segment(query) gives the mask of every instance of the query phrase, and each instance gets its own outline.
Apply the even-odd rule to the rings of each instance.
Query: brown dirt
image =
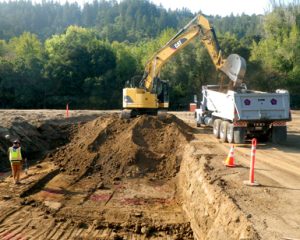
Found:
[[[260,237],[253,225],[231,197],[224,192],[225,181],[215,174],[215,169],[211,162],[217,162],[222,163],[222,158],[225,157],[209,148],[207,144],[200,143],[197,139],[187,146],[183,155],[184,161],[182,162],[179,174],[179,184],[182,190],[183,198],[182,206],[189,218],[195,238],[199,240],[212,239],[249,239],[253,240],[260,239]]]
[[[300,239],[300,190],[299,186],[300,170],[300,111],[292,111],[292,122],[288,122],[288,138],[286,143],[278,145],[269,142],[263,143],[258,143],[256,154],[256,161],[255,180],[261,185],[258,187],[249,187],[243,184],[244,181],[249,179],[249,169],[250,163],[251,143],[236,145],[234,153],[236,162],[238,166],[235,168],[226,168],[223,163],[225,160],[230,148],[230,144],[224,144],[213,136],[211,128],[198,128],[194,134],[195,138],[192,144],[196,147],[196,155],[209,154],[211,157],[207,164],[209,171],[208,175],[212,183],[220,186],[224,194],[228,195],[247,217],[259,234],[262,239]],[[193,116],[183,113],[177,116],[194,125]]]
[[[78,177],[75,179],[81,179],[88,176],[97,175],[103,178],[103,184],[112,183],[114,179],[129,177],[133,178],[146,176],[153,179],[169,179],[175,176],[179,169],[181,160],[180,155],[182,148],[188,141],[192,139],[192,135],[187,132],[188,126],[175,117],[170,115],[163,121],[158,120],[157,117],[143,116],[137,118],[130,121],[119,119],[119,115],[115,115],[107,117],[101,117],[95,120],[80,126],[70,143],[57,151],[54,155],[48,159],[54,160],[56,165],[66,170],[66,173]]]
[[[75,122],[69,126],[69,133],[63,132],[69,139],[68,143],[47,154],[46,158],[30,170],[31,175],[23,179],[23,184],[16,190],[6,191],[9,197],[9,201],[17,201],[22,207],[21,209],[12,207],[11,211],[5,212],[2,224],[3,228],[14,222],[12,229],[5,231],[4,235],[12,233],[16,227],[20,232],[24,227],[18,219],[18,211],[23,211],[24,206],[33,205],[39,210],[34,210],[35,218],[43,222],[48,222],[56,231],[48,230],[44,233],[37,229],[39,225],[35,222],[31,224],[37,225],[30,233],[34,235],[44,236],[52,231],[54,237],[58,231],[60,239],[68,239],[68,235],[72,234],[70,225],[83,232],[77,236],[91,236],[87,233],[92,231],[100,239],[117,239],[115,235],[121,239],[131,239],[143,236],[152,239],[192,239],[192,231],[185,215],[181,208],[181,201],[177,189],[177,174],[179,170],[184,146],[194,137],[189,133],[192,129],[176,117],[169,115],[162,121],[155,117],[142,116],[129,121],[120,120],[117,114],[103,115],[87,123]],[[4,193],[11,180],[7,179],[0,186],[0,192]],[[15,193],[23,199],[14,198]],[[56,224],[52,226],[52,219]],[[0,237],[1,235],[1,224],[0,220]],[[61,226],[66,230],[62,232]],[[45,221],[44,216],[48,216]]]
[[[212,136],[210,128],[192,128],[170,114],[164,122],[154,117],[141,117],[128,121],[120,120],[115,113],[79,111],[71,112],[71,118],[66,119],[63,111],[5,111],[0,112],[6,114],[0,127],[0,151],[4,160],[9,141],[5,135],[21,138],[24,148],[29,149],[30,163],[29,175],[22,175],[22,185],[14,186],[8,172],[0,172],[0,239],[165,239],[260,239],[296,239],[300,237],[299,193],[300,117],[299,112],[293,112],[293,120],[288,127],[288,142],[284,145],[277,145],[266,143],[258,145],[256,178],[262,187],[250,188],[243,185],[243,181],[248,178],[250,150],[249,143],[235,147],[235,157],[239,167],[230,169],[224,167],[223,163],[230,146],[220,142]],[[175,113],[186,122],[193,124],[193,114],[184,113]]]
[[[1,117],[0,134],[0,157],[3,161],[0,161],[0,171],[10,170],[10,166],[7,160],[7,150],[11,143],[15,139],[20,139],[23,151],[25,152],[29,160],[29,164],[32,164],[38,160],[42,159],[46,153],[50,152],[56,149],[56,147],[62,146],[69,142],[72,135],[73,130],[75,130],[78,123],[84,123],[100,116],[106,115],[106,112],[82,111],[71,112],[71,118],[65,118],[65,111],[59,110],[11,110],[0,110]]]

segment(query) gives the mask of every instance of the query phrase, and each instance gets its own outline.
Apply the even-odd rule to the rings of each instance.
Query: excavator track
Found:
[[[125,109],[121,111],[120,116],[121,119],[130,119],[132,116],[132,110],[129,110]]]

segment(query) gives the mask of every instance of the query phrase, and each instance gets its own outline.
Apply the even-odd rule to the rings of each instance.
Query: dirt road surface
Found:
[[[300,239],[300,136],[300,111],[293,111],[292,114],[293,121],[288,123],[288,141],[284,144],[276,145],[269,142],[265,143],[258,143],[256,155],[256,161],[255,180],[261,185],[258,187],[248,187],[243,184],[243,181],[249,179],[249,170],[251,155],[251,145],[250,140],[247,144],[235,146],[235,160],[238,166],[236,168],[226,169],[222,164],[219,156],[211,159],[210,164],[214,169],[211,173],[216,180],[218,178],[224,180],[224,191],[230,195],[241,209],[248,217],[260,234],[263,239]],[[198,144],[198,150],[207,145],[211,154],[224,153],[223,162],[225,160],[231,145],[222,143],[213,137],[211,128],[198,128],[196,138],[195,144]],[[193,121],[193,115],[185,113],[177,113],[176,115],[190,124],[195,125]]]
[[[55,110],[27,111],[1,110],[0,147],[3,159],[10,140],[16,137],[20,138],[30,157],[29,175],[22,174],[22,185],[14,186],[7,165],[2,162],[2,171],[0,175],[0,239],[193,239],[193,235],[200,239],[223,239],[215,232],[224,230],[226,234],[226,226],[217,226],[220,222],[228,224],[227,232],[235,233],[230,226],[234,220],[233,226],[244,225],[250,232],[250,225],[254,227],[261,239],[300,239],[300,111],[292,112],[293,120],[288,126],[288,141],[284,144],[259,143],[257,147],[255,180],[260,183],[260,187],[247,187],[242,182],[248,179],[251,143],[235,146],[236,168],[226,168],[223,164],[231,145],[222,143],[213,137],[211,128],[191,128],[175,118],[170,117],[168,121],[162,122],[152,118],[140,118],[129,121],[122,121],[115,115],[117,111],[70,111],[70,117],[66,118],[65,111]],[[186,196],[193,193],[193,189],[188,190],[189,194],[184,194],[185,189],[181,189],[178,177],[180,165],[184,161],[183,156],[185,146],[191,146],[195,159],[184,163],[192,166],[194,161],[203,165],[203,176],[214,191],[219,192],[213,204],[219,206],[214,209],[210,206],[205,208],[207,211],[203,216],[200,228],[189,208],[189,201]],[[194,126],[193,114],[185,112],[173,113],[190,126]],[[200,204],[205,202],[204,198],[213,196],[208,193],[195,195],[201,199],[189,199]],[[225,196],[238,209],[233,213],[229,202],[223,202]],[[224,214],[213,220],[218,211],[222,212],[222,202],[225,207]],[[227,239],[247,239],[240,236]]]

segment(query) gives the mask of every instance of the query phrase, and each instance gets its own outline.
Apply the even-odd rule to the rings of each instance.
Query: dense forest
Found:
[[[147,0],[124,0],[120,2],[113,0],[96,0],[83,6],[68,3],[62,4],[51,1],[43,1],[39,4],[21,0],[21,1],[0,2],[0,108],[63,108],[68,102],[71,108],[102,109],[120,108],[122,100],[122,89],[127,81],[142,75],[144,66],[148,58],[169,40],[177,31],[191,20],[195,15],[186,9],[171,11],[155,5]],[[272,10],[264,15],[231,15],[226,17],[214,16],[207,16],[215,28],[224,55],[238,53],[247,60],[247,72],[245,81],[249,88],[265,91],[273,91],[280,88],[289,89],[293,107],[300,107],[300,6],[297,1],[288,5],[277,4],[274,0]],[[165,65],[161,78],[170,80],[171,90],[171,109],[185,109],[192,100],[194,94],[200,94],[201,85],[216,83],[220,78],[213,65],[206,50],[199,41],[196,40]]]

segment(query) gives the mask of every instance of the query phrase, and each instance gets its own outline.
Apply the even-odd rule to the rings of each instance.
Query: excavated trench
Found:
[[[194,140],[193,129],[173,115],[168,115],[163,121],[151,116],[143,116],[130,120],[122,120],[116,115],[105,115],[88,122],[80,121],[66,122],[58,124],[46,124],[38,126],[35,131],[33,125],[29,136],[34,136],[43,148],[33,152],[38,156],[44,156],[42,161],[30,168],[31,174],[17,194],[24,218],[18,219],[19,210],[14,212],[15,206],[8,209],[0,221],[0,237],[17,232],[28,238],[38,236],[42,239],[192,239],[259,239],[258,235],[242,212],[222,190],[222,182],[210,178],[210,161],[218,159],[217,154],[213,153],[213,148],[207,149],[206,145],[198,143]],[[34,211],[38,217],[33,219],[31,232],[23,233],[24,225],[24,219],[29,211]],[[1,195],[5,190],[5,183],[0,183]],[[52,229],[41,231],[39,226],[48,226]],[[23,127],[22,136],[26,143],[26,134]],[[20,131],[14,134],[20,136]],[[34,141],[30,140],[28,146]],[[12,226],[10,230],[6,227]]]

